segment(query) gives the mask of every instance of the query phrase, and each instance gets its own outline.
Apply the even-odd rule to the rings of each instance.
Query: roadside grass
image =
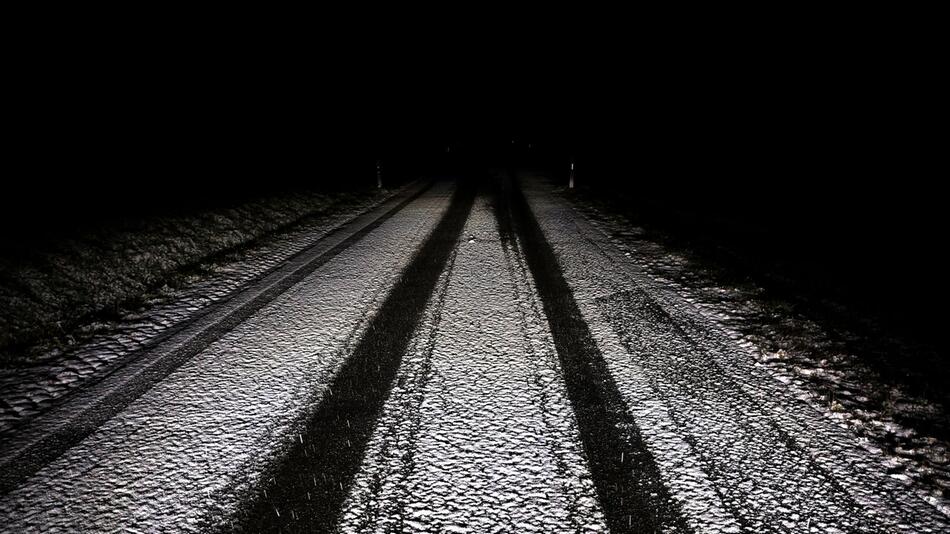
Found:
[[[210,209],[167,215],[152,215],[140,218],[128,217],[84,227],[78,224],[26,244],[5,243],[0,258],[0,367],[34,365],[78,343],[95,333],[98,325],[117,320],[180,287],[209,274],[214,265],[236,256],[262,239],[284,231],[333,210],[347,210],[368,202],[382,194],[373,188],[343,192],[306,192],[284,193]]]

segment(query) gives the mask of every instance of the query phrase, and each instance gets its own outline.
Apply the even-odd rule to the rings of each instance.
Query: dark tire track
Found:
[[[690,531],[677,505],[662,482],[657,466],[607,369],[606,364],[585,322],[559,267],[557,259],[522,192],[506,178],[498,185],[496,207],[500,230],[504,240],[513,241],[513,235],[517,234],[544,308],[564,374],[568,394],[572,404],[593,479],[611,532],[629,532]]]
[[[675,399],[696,398],[711,399],[715,390],[736,390],[742,409],[732,406],[719,408],[720,413],[727,413],[745,435],[762,437],[785,447],[775,446],[771,452],[795,455],[809,471],[807,478],[821,480],[828,488],[815,488],[809,496],[826,508],[833,502],[848,512],[848,517],[862,517],[861,507],[830,471],[819,465],[770,415],[757,399],[750,395],[718,364],[704,353],[703,347],[688,334],[665,309],[641,289],[633,289],[604,298],[604,317],[614,330],[619,340],[629,353],[643,355],[640,363],[655,394],[670,406]],[[749,489],[737,484],[727,476],[727,466],[739,464],[714,457],[704,451],[684,420],[689,418],[689,410],[681,414],[671,409],[671,420],[681,432],[710,479],[714,482],[723,503],[745,530],[752,531],[779,524],[784,517],[770,510],[750,510],[740,505],[755,501]],[[858,527],[862,533],[886,530],[872,518],[863,518]],[[764,486],[775,485],[786,487],[777,477],[774,481],[757,484],[755,490],[761,492]],[[667,333],[675,333],[680,343],[667,342],[666,351],[660,339],[667,339]],[[807,510],[805,503],[794,507],[797,513]],[[788,491],[787,498],[792,501],[794,494]],[[678,354],[678,358],[663,357],[670,354]],[[804,479],[807,475],[801,474],[794,478]]]
[[[420,407],[425,399],[425,389],[433,375],[432,358],[436,345],[436,340],[442,326],[443,311],[458,249],[456,248],[449,259],[445,276],[432,298],[434,311],[428,321],[431,325],[431,329],[422,344],[424,357],[423,361],[416,371],[396,379],[395,387],[397,394],[400,388],[408,392],[400,400],[400,409],[406,419],[411,421],[405,452],[401,455],[402,464],[400,469],[389,475],[399,477],[403,492],[397,503],[397,515],[401,520],[397,531],[405,531],[406,506],[410,493],[407,481],[415,467],[419,432],[423,422],[420,412]],[[382,498],[383,476],[375,474],[371,496],[364,504],[369,512],[360,522],[358,532],[370,531],[380,517]],[[391,442],[386,442],[377,461],[383,461],[390,454]],[[397,421],[390,421],[388,433],[392,434],[396,432]],[[420,330],[426,328],[426,323],[419,325]],[[372,461],[367,457],[363,463]],[[406,347],[410,352],[413,347]]]
[[[390,209],[324,252],[274,280],[281,267],[276,267],[260,275],[230,296],[181,324],[174,326],[144,347],[129,356],[126,364],[84,387],[59,407],[36,419],[19,438],[0,447],[0,495],[8,493],[71,447],[87,437],[191,358],[205,349],[286,291],[378,227],[428,190],[432,181],[401,199]],[[293,255],[284,262],[284,267],[304,258],[321,244],[320,242]],[[262,285],[264,290],[241,302],[241,297]],[[176,344],[176,336],[188,334],[183,342]]]
[[[462,181],[453,197],[447,212],[406,268],[368,327],[365,334],[333,380],[326,396],[306,423],[299,440],[289,447],[282,459],[265,478],[268,482],[245,508],[233,530],[252,532],[330,532],[336,524],[349,487],[362,461],[364,452],[391,388],[402,358],[441,274],[457,243],[474,201],[476,188],[469,181]]]

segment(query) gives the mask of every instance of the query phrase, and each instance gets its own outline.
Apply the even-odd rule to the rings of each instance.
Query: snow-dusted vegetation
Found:
[[[0,255],[0,361],[4,365],[25,365],[49,355],[54,355],[78,342],[88,326],[138,308],[144,303],[201,275],[210,260],[235,251],[266,235],[286,229],[306,219],[330,210],[346,210],[366,203],[381,194],[372,189],[354,192],[304,192],[282,193],[221,207],[171,215],[131,216],[74,228],[64,228],[54,236],[47,236],[13,255]]]

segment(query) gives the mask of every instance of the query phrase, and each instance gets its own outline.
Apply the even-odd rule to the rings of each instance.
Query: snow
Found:
[[[792,298],[775,295],[747,281],[736,281],[734,274],[721,272],[721,268],[692,252],[676,252],[661,234],[631,227],[627,220],[594,208],[579,199],[571,203],[604,233],[605,247],[637,251],[629,260],[643,277],[693,301],[701,315],[750,354],[756,365],[794,391],[794,395],[855,435],[873,441],[877,459],[879,472],[889,465],[887,459],[898,458],[900,467],[912,481],[911,489],[928,500],[942,502],[941,509],[950,509],[950,465],[942,453],[949,445],[946,406],[939,401],[947,393],[932,381],[908,371],[903,361],[935,361],[933,351],[875,331],[861,336],[840,323],[822,322],[805,297]]]
[[[226,298],[243,285],[316,242],[339,225],[386,196],[363,196],[338,203],[337,208],[319,216],[295,220],[310,211],[328,208],[334,197],[300,195],[292,198],[280,197],[225,211],[219,224],[199,225],[197,221],[185,218],[151,220],[129,229],[101,230],[48,253],[62,256],[57,261],[79,272],[65,280],[55,280],[56,272],[45,273],[36,282],[50,285],[81,284],[91,278],[102,278],[108,270],[126,269],[124,257],[113,258],[114,250],[155,246],[162,252],[152,251],[152,260],[163,267],[137,268],[138,275],[166,279],[166,284],[150,293],[146,283],[130,274],[122,275],[129,279],[106,289],[93,285],[82,290],[97,288],[96,305],[78,307],[61,303],[62,295],[50,299],[45,305],[71,308],[68,313],[86,313],[108,299],[118,299],[120,294],[137,294],[135,306],[118,308],[115,318],[98,317],[70,332],[68,346],[43,347],[42,343],[32,350],[20,349],[13,358],[32,363],[0,369],[0,436],[49,410],[57,401],[91,380],[104,376],[125,362],[130,355],[177,324],[194,317],[212,304]],[[22,310],[4,305],[1,321],[22,319],[40,326],[45,324],[36,310]],[[187,240],[195,248],[187,253],[160,244],[176,229],[194,234]],[[223,238],[213,236],[221,224],[238,225],[236,218],[243,218],[241,234]],[[99,242],[106,249],[94,258],[84,258],[93,250],[88,242]],[[252,243],[247,244],[262,233],[282,229]],[[167,286],[167,279],[177,279],[176,288]],[[17,271],[10,271],[3,277],[18,278]],[[236,245],[242,245],[228,254],[221,251]],[[68,312],[57,308],[42,314]],[[43,295],[61,290],[42,289]],[[57,323],[69,322],[64,315]],[[12,333],[8,324],[3,330]]]
[[[677,501],[688,525],[700,532],[780,531],[801,532],[940,532],[948,529],[946,500],[918,492],[918,471],[908,468],[911,457],[946,463],[946,446],[905,425],[853,407],[871,394],[839,363],[845,356],[830,353],[808,364],[785,347],[769,350],[729,326],[746,319],[744,293],[717,286],[713,291],[728,307],[719,306],[672,276],[656,276],[643,255],[662,256],[646,242],[624,248],[539,181],[528,178],[526,195],[558,258],[567,284],[671,496]],[[265,472],[289,443],[305,441],[299,426],[329,390],[328,382],[347,356],[414,251],[434,227],[447,206],[454,186],[442,182],[201,352],[0,501],[0,526],[8,532],[68,532],[80,530],[197,531],[226,528],[242,501],[259,489]],[[499,234],[489,197],[479,196],[414,336],[344,504],[340,532],[605,532],[604,515],[586,462],[547,321],[519,248]],[[879,441],[852,433],[855,421],[901,442],[885,460]],[[11,406],[22,411],[57,394],[57,386],[44,385]],[[809,380],[831,380],[840,386],[821,398],[806,387]],[[890,390],[894,404],[927,408],[898,391]],[[83,374],[67,368],[55,370],[60,383],[70,383]],[[690,258],[672,255],[667,261],[686,269]],[[296,517],[295,511],[274,509],[274,514]],[[147,339],[149,335],[133,331],[128,338]]]
[[[451,184],[439,184],[179,368],[88,437],[0,500],[0,524],[8,532],[34,532],[117,531],[131,528],[149,531],[197,531],[205,526],[224,523],[284,443],[298,439],[297,422],[320,400],[328,381],[415,250],[406,243],[420,243],[437,222],[452,191]]]
[[[489,197],[478,197],[462,239],[429,304],[424,325],[418,329],[369,446],[363,464],[345,504],[340,532],[595,532],[607,530],[582,453],[573,413],[560,378],[561,373],[551,337],[523,259],[511,245],[501,243]]]
[[[750,345],[736,341],[710,316],[686,300],[671,281],[649,276],[604,234],[552,192],[543,182],[529,180],[528,198],[559,258],[565,277],[585,318],[675,497],[680,500],[688,521],[700,530],[726,531],[740,525],[744,530],[803,529],[807,521],[822,528],[835,525],[849,531],[938,531],[947,526],[946,519],[922,499],[885,477],[853,437],[810,406],[795,398],[798,392],[756,364]]]

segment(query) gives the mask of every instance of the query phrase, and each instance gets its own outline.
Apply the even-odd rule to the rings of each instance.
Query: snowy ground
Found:
[[[371,442],[344,509],[340,532],[600,532],[606,529],[581,449],[573,414],[560,377],[562,373],[529,273],[517,248],[501,239],[489,195],[479,195],[459,244],[426,311],[426,323],[418,329]]]
[[[715,523],[709,511],[723,520],[723,531],[738,525],[745,530],[883,531],[935,532],[946,526],[946,517],[925,498],[889,476],[856,438],[802,399],[803,393],[761,367],[747,345],[729,336],[716,320],[675,292],[675,287],[647,276],[638,264],[560,198],[555,196],[545,181],[529,181],[528,198],[562,262],[562,268],[586,319],[610,363],[612,373],[629,399],[629,404],[692,524],[706,528]]]
[[[53,335],[38,339],[32,347],[21,347],[7,358],[18,362],[0,367],[0,435],[48,410],[67,394],[123,364],[126,358],[176,325],[181,324],[310,245],[363,210],[390,197],[394,191],[369,194],[323,194],[283,196],[197,217],[172,219],[159,218],[122,229],[102,229],[56,245],[44,253],[42,263],[62,264],[69,274],[50,269],[28,276],[21,271],[42,269],[31,261],[6,271],[3,279],[24,278],[34,287],[28,291],[42,296],[29,301],[43,303],[43,311],[27,306],[23,298],[7,295],[3,299],[22,303],[22,307],[8,306],[3,311],[5,333],[13,320],[33,321],[34,327],[48,328],[49,321],[79,321],[67,334],[56,327]],[[109,319],[101,314],[89,316],[90,310],[134,296],[132,304],[112,307]],[[69,294],[78,299],[91,290],[97,297],[72,310]],[[163,285],[153,288],[149,284],[164,277]],[[62,286],[70,286],[65,295],[47,296],[65,291]],[[126,265],[129,254],[136,256]]]
[[[625,218],[587,200],[569,195],[574,206],[597,228],[608,235],[612,246],[621,252],[651,280],[666,287],[721,328],[750,352],[757,365],[798,393],[801,398],[830,421],[854,434],[862,447],[869,451],[882,471],[950,514],[950,442],[947,438],[950,422],[945,406],[938,400],[946,392],[924,390],[927,379],[907,375],[900,362],[909,358],[937,360],[930,349],[882,334],[858,334],[841,325],[824,320],[806,303],[776,296],[754,283],[738,281],[692,251],[673,245],[665,235],[631,225]],[[556,189],[561,196],[567,193],[564,189]],[[909,384],[917,379],[917,387]]]
[[[347,218],[392,193],[364,190],[338,193],[316,192],[285,193],[221,207],[174,214],[134,217],[59,229],[57,235],[38,235],[30,243],[11,243],[0,258],[0,359],[3,365],[28,365],[75,349],[75,344],[104,329],[102,322],[136,313],[160,300],[179,300],[182,296],[178,291],[205,277],[209,270],[233,268],[236,262],[248,271],[260,257],[241,257],[249,245],[257,245],[263,236],[269,241],[278,234],[308,226],[307,231],[320,233],[339,216]]]
[[[386,292],[413,251],[411,244],[421,242],[446,206],[445,197],[451,193],[451,184],[441,184],[414,202],[180,368],[87,438],[0,500],[0,522],[8,532],[35,532],[114,531],[130,528],[146,531],[186,531],[198,528],[198,521],[210,514],[226,514],[249,487],[254,486],[268,457],[280,450],[282,442],[296,438],[292,425],[323,396],[325,385]]]
[[[816,399],[806,383],[765,362],[756,346],[682,284],[655,275],[647,261],[602,230],[536,175],[522,174],[525,200],[508,203],[506,189],[483,185],[471,211],[453,182],[438,183],[180,366],[74,446],[0,498],[0,524],[6,532],[137,531],[233,531],[254,523],[254,530],[311,531],[329,521],[337,532],[541,532],[636,531],[649,520],[662,532],[943,532],[950,528],[944,501],[888,472],[879,453]],[[420,319],[404,332],[390,332],[403,309],[389,306],[415,287],[427,288],[413,308]],[[317,519],[300,508],[328,493],[327,485],[340,495],[340,507]],[[402,334],[409,347],[397,354],[379,354],[385,340]],[[340,457],[345,461],[332,480],[311,474]],[[365,432],[350,431],[349,413],[362,418]],[[339,447],[326,451],[313,443],[338,441]],[[420,264],[432,277],[412,275]],[[371,376],[387,376],[381,389]],[[335,387],[342,374],[349,388]]]

